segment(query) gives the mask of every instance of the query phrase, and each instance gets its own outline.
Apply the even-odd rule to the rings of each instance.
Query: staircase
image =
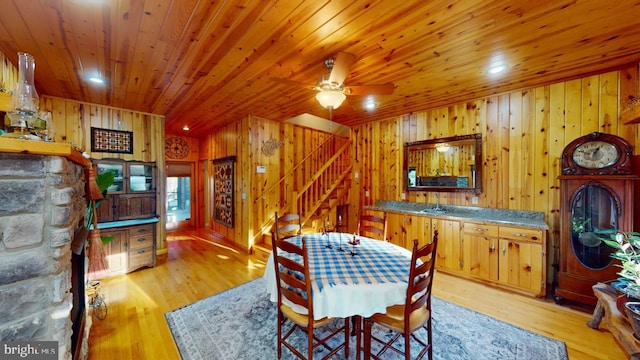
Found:
[[[278,213],[300,213],[304,233],[321,231],[322,227],[328,223],[335,225],[335,211],[338,206],[347,204],[350,185],[351,185],[350,175],[352,167],[350,153],[351,139],[332,135],[295,165],[290,173],[282,177],[279,182],[265,191],[270,191],[273,186],[277,186],[291,179],[308,179],[295,187],[293,191],[287,193],[284,203],[278,206]],[[253,250],[255,254],[266,259],[271,251],[271,228],[275,219],[271,218],[262,227],[263,236],[254,245]],[[309,164],[313,164],[313,170],[310,177],[300,172],[309,173]],[[304,170],[302,165],[306,164]]]

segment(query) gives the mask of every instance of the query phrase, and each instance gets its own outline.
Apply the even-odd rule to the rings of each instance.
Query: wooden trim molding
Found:
[[[38,155],[57,156],[61,156],[81,165],[86,168],[90,168],[91,164],[89,160],[82,156],[80,152],[69,144],[18,139],[6,138],[0,137],[0,153],[18,153]]]

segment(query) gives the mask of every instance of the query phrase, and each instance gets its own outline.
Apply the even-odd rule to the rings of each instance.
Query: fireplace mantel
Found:
[[[62,143],[15,139],[3,137],[0,137],[0,153],[17,153],[37,155],[56,156],[62,156],[86,168],[91,168],[91,163],[88,159],[84,158],[80,152],[72,146],[68,144]]]

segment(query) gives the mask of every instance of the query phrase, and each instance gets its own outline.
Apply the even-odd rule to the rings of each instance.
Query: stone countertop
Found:
[[[511,210],[490,208],[450,205],[440,205],[442,212],[434,211],[435,204],[382,200],[378,200],[375,205],[365,206],[368,210],[389,212],[446,219],[465,221],[474,221],[507,225],[514,225],[546,230],[550,229],[545,221],[543,212]]]

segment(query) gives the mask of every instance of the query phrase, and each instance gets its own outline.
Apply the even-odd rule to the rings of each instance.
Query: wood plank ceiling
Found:
[[[349,126],[380,119],[612,69],[640,61],[640,2],[627,0],[481,1],[464,0],[404,1],[392,0],[252,1],[230,0],[0,0],[0,50],[15,62],[19,51],[31,53],[36,59],[36,80],[38,93],[158,114],[166,114],[166,133],[183,134],[182,128],[186,123],[192,128],[188,135],[197,137],[249,114],[280,121],[305,113],[327,118],[330,113],[316,102],[314,89],[271,79],[277,78],[314,85],[325,72],[324,60],[341,51],[356,54],[356,60],[344,82],[349,85],[394,83],[394,94],[376,96],[377,109],[369,112],[362,107],[365,96],[349,95],[345,104],[333,112],[333,120]],[[505,62],[510,68],[502,75],[490,76],[485,73],[488,65]],[[104,86],[92,85],[85,78],[95,75],[103,76],[107,82]]]

